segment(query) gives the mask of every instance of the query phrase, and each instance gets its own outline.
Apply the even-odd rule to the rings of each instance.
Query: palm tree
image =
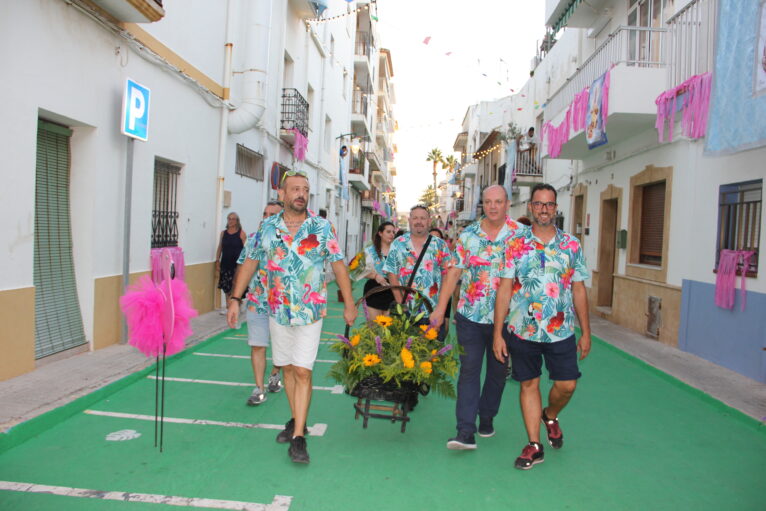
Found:
[[[426,161],[431,161],[433,164],[433,185],[434,195],[435,195],[437,188],[436,180],[437,176],[437,165],[444,162],[443,157],[441,150],[437,148],[433,148],[427,156]]]
[[[442,163],[442,168],[447,170],[450,174],[454,172],[455,167],[457,166],[458,162],[454,155],[451,154],[443,158]]]

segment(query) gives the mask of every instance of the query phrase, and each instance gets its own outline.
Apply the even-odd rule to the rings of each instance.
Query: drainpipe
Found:
[[[250,7],[248,14],[247,45],[244,51],[245,57],[245,66],[241,72],[244,76],[242,87],[242,100],[236,109],[230,112],[228,120],[228,133],[239,134],[256,127],[261,119],[266,108],[266,81],[269,62],[270,38],[270,29],[272,13],[272,0],[260,0],[249,3]]]
[[[225,171],[225,160],[229,111],[228,105],[224,104],[221,109],[221,114],[219,127],[217,173],[216,182],[216,201],[214,235],[216,248],[218,243],[218,234],[222,219]],[[238,5],[239,0],[227,0],[226,33],[225,56],[224,64],[223,81],[224,101],[228,102],[229,98],[231,75],[231,68],[233,44],[232,41],[232,27],[233,21],[239,17],[235,11]]]

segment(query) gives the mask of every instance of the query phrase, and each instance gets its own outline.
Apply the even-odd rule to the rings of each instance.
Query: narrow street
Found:
[[[329,349],[335,333],[342,332],[341,306],[332,302],[325,321],[315,374],[308,443],[313,462],[308,467],[290,463],[285,445],[273,441],[289,414],[284,392],[268,395],[268,401],[257,407],[245,406],[252,380],[244,329],[217,334],[171,359],[167,366],[164,453],[154,447],[154,368],[138,371],[108,387],[6,432],[0,457],[0,508],[4,510],[34,510],[171,509],[178,505],[217,509],[333,510],[340,509],[499,509],[539,507],[541,494],[550,509],[729,509],[735,499],[738,509],[762,509],[760,482],[766,470],[766,432],[759,422],[598,339],[591,355],[582,365],[583,376],[573,406],[561,416],[567,443],[561,451],[546,449],[546,463],[527,473],[512,469],[513,460],[526,440],[517,403],[518,384],[509,381],[496,425],[497,436],[480,440],[477,452],[458,452],[445,449],[445,440],[454,433],[454,401],[431,395],[421,399],[404,434],[387,420],[371,420],[367,429],[353,416],[352,399],[325,375],[336,354]],[[40,433],[16,446],[14,442],[32,428]]]

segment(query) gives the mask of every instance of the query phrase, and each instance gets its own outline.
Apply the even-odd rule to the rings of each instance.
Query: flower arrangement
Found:
[[[350,276],[352,280],[358,280],[364,272],[366,268],[366,256],[364,251],[361,251],[354,256],[348,264],[348,268]]]
[[[393,316],[378,316],[366,324],[353,330],[349,338],[338,334],[339,341],[332,346],[332,350],[341,353],[342,358],[331,367],[330,376],[347,387],[351,392],[360,382],[378,379],[383,383],[400,387],[404,384],[420,387],[425,384],[437,393],[449,397],[455,397],[454,378],[458,370],[457,350],[450,344],[445,345],[437,340],[438,330],[430,326],[417,324],[424,314],[411,317],[402,313],[402,307],[398,305]]]

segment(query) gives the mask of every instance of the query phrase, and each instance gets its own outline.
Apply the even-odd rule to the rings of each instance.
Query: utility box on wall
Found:
[[[617,248],[622,249],[626,249],[627,247],[627,230],[623,229],[617,232]]]

